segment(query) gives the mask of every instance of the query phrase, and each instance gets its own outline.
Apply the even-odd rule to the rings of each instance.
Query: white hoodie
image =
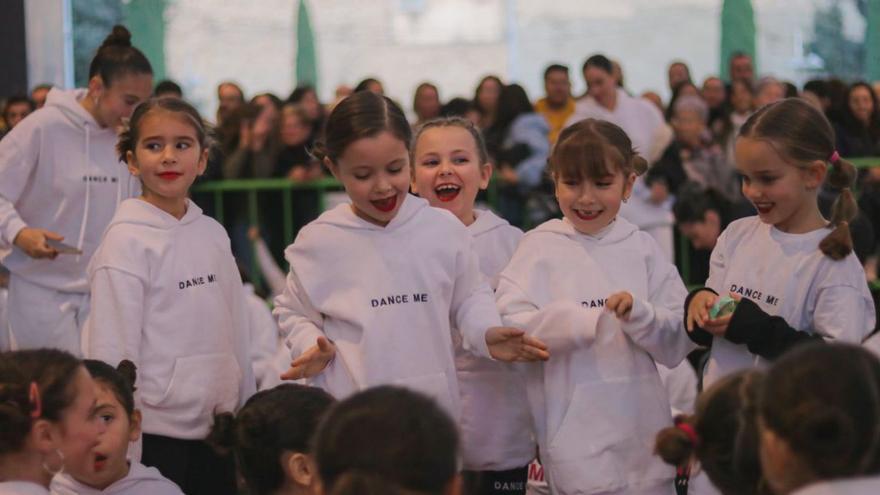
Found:
[[[23,481],[0,481],[0,495],[48,495],[49,491],[43,486],[33,482]]]
[[[65,237],[64,242],[82,249],[83,255],[60,255],[54,260],[31,258],[16,247],[1,261],[12,273],[40,286],[60,291],[84,293],[88,291],[86,267],[121,200],[140,195],[140,184],[118,159],[115,149],[118,135],[113,128],[101,128],[79,102],[86,94],[85,90],[64,91],[53,88],[48,94],[46,106],[25,119],[0,141],[0,237],[10,245],[23,227],[48,229]]]
[[[284,252],[290,266],[286,290],[276,299],[275,312],[293,359],[314,346],[318,337],[325,336],[335,344],[337,351],[334,360],[308,383],[323,388],[340,399],[365,388],[383,384],[405,386],[432,396],[457,419],[459,410],[459,393],[454,362],[451,324],[461,330],[466,348],[489,358],[485,335],[487,328],[501,325],[491,290],[479,270],[479,262],[472,249],[472,238],[460,221],[447,211],[429,207],[424,199],[407,194],[396,216],[383,228],[357,217],[347,203],[326,212],[300,231],[295,242]]]
[[[85,355],[115,365],[123,359],[130,359],[138,368],[137,395],[142,404],[144,432],[182,439],[204,439],[210,429],[213,413],[231,411],[244,402],[256,389],[250,358],[249,324],[240,277],[230,250],[230,241],[222,226],[202,214],[200,207],[188,200],[186,213],[181,220],[140,199],[129,199],[122,203],[89,267],[92,307],[83,335]]]
[[[845,479],[826,481],[811,484],[793,493],[793,495],[875,495],[880,493],[880,477],[874,475],[873,477]]]
[[[519,327],[545,342],[551,351],[549,362],[526,365],[528,395],[545,473],[553,493],[570,494],[615,493],[640,494],[671,494],[674,470],[652,454],[656,432],[671,423],[670,407],[654,361],[672,368],[680,363],[692,347],[685,334],[682,318],[686,290],[676,270],[652,238],[621,217],[595,236],[581,234],[566,220],[550,220],[525,235],[501,278],[496,295],[504,324]],[[622,322],[604,308],[606,297],[620,291],[631,292],[634,302],[628,321]]]
[[[139,463],[131,463],[128,475],[112,484],[102,491],[78,482],[71,476],[65,473],[54,476],[50,487],[51,495],[183,495],[181,489],[173,482],[162,476],[158,469],[145,466]]]
[[[531,418],[526,397],[524,377],[509,364],[478,357],[463,349],[460,343],[460,336],[456,334],[455,358],[461,397],[461,418],[462,454],[465,469],[479,471],[502,471],[525,466],[535,457],[536,448],[531,429]],[[497,287],[499,274],[507,264],[523,234],[520,230],[490,211],[475,210],[476,220],[467,228],[474,239],[474,248],[479,258],[480,270],[488,278],[493,289]]]
[[[711,256],[709,277],[706,286],[723,295],[734,292],[753,301],[769,315],[782,317],[788,325],[798,330],[820,335],[825,339],[858,344],[873,330],[875,322],[874,307],[862,267],[854,253],[837,262],[821,252],[817,246],[831,230],[825,228],[802,234],[785,233],[753,216],[732,222],[719,237]],[[702,384],[707,387],[727,374],[754,366],[765,366],[766,360],[749,352],[745,344],[739,345],[722,338],[714,338]]]

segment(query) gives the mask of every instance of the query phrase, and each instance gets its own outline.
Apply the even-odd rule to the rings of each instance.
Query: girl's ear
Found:
[[[130,423],[129,428],[129,442],[136,442],[140,438],[142,430],[141,428],[142,422],[142,415],[140,410],[135,409],[129,419]]]
[[[292,481],[301,486],[308,487],[312,485],[315,480],[315,476],[316,470],[310,458],[305,454],[297,452],[283,454],[288,458],[282,463],[287,479]]]
[[[480,189],[484,190],[488,188],[494,169],[493,164],[489,161],[480,166]]]
[[[624,189],[623,194],[623,198],[627,200],[631,196],[635,181],[637,177],[635,173],[630,173],[625,179]]]
[[[105,87],[102,79],[100,75],[96,75],[89,79],[88,86],[88,91],[89,95],[93,98],[94,103],[97,104],[98,100],[102,97]]]
[[[50,422],[44,419],[37,419],[33,425],[30,434],[30,441],[36,450],[44,454],[52,451],[57,447],[59,440],[59,434]]]
[[[198,171],[197,175],[199,176],[203,175],[206,169],[209,155],[210,151],[207,147],[201,151],[198,166]]]
[[[803,171],[804,172],[805,184],[809,190],[818,189],[823,184],[828,171],[828,167],[825,161],[821,160],[815,160],[808,165]]]
[[[324,165],[331,173],[336,180],[340,180],[338,167],[330,158],[325,156],[323,160]]]
[[[130,173],[134,176],[139,176],[139,169],[137,165],[133,151],[130,150],[126,152],[126,160],[128,169]]]

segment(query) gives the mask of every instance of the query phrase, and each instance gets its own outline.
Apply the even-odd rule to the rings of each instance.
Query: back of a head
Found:
[[[116,25],[105,39],[92,60],[89,69],[89,78],[100,76],[105,86],[110,87],[115,79],[128,74],[144,74],[153,75],[153,70],[150,63],[144,54],[131,44],[131,34],[123,25]]]
[[[317,143],[313,152],[321,161],[325,157],[335,163],[350,144],[359,139],[367,137],[373,137],[386,130],[409,146],[412,136],[412,129],[402,109],[389,98],[367,91],[360,91],[348,96],[336,105],[326,120],[321,141]]]
[[[321,419],[331,407],[335,399],[322,389],[287,383],[258,393],[251,397],[235,417],[230,412],[216,416],[214,425],[207,441],[220,451],[233,450],[240,473],[244,479],[250,493],[257,495],[266,495],[277,492],[284,485],[285,475],[281,465],[281,456],[286,451],[306,454],[311,452],[310,441]]]
[[[759,372],[749,371],[726,376],[701,393],[697,401],[694,415],[690,417],[680,417],[679,421],[692,428],[695,438],[687,434],[687,426],[670,427],[660,431],[657,436],[655,450],[664,461],[675,466],[682,466],[695,456],[715,487],[724,495],[735,495],[764,493],[759,454],[757,420],[757,401],[762,378]]]
[[[729,220],[730,202],[714,189],[705,189],[697,183],[686,183],[677,192],[673,210],[676,223],[691,223],[704,221],[706,212],[711,211],[716,211],[721,221],[721,228],[725,228]]]
[[[759,405],[760,414],[764,426],[785,441],[804,466],[811,471],[810,476],[819,480],[880,474],[880,361],[864,348],[845,344],[810,344],[791,351],[777,360],[767,373]]]
[[[75,399],[71,386],[75,378],[77,368],[82,365],[78,359],[66,352],[54,349],[37,349],[0,353],[0,456],[21,451],[33,424],[38,419],[45,419],[54,422],[60,421],[63,412]]]
[[[319,473],[325,492],[335,494],[394,493],[443,494],[454,480],[457,472],[458,433],[455,423],[434,401],[418,393],[398,387],[380,386],[357,394],[337,404],[324,419],[315,437],[315,454]]]

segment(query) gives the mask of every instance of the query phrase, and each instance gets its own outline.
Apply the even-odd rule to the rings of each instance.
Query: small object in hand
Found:
[[[737,301],[728,295],[724,295],[717,300],[710,310],[709,315],[711,319],[716,319],[730,314],[734,312],[737,306]]]
[[[56,240],[50,239],[45,239],[48,246],[56,250],[60,254],[68,254],[81,255],[82,251],[75,247]]]

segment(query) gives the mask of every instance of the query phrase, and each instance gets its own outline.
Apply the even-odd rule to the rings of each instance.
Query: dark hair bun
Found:
[[[137,377],[136,366],[132,361],[126,359],[121,361],[118,365],[116,369],[117,371],[129,385],[133,393],[136,389],[135,385]]]
[[[234,414],[229,412],[214,414],[214,421],[210,432],[205,440],[216,452],[222,455],[227,455],[235,446],[235,434],[236,418]]]
[[[636,175],[640,176],[646,172],[648,168],[648,163],[645,158],[640,155],[633,155],[632,162],[633,170]]]
[[[681,429],[676,426],[672,426],[660,430],[657,434],[655,442],[655,452],[665,463],[675,466],[680,466],[685,464],[691,457],[694,453],[696,447],[688,435]]]
[[[109,46],[119,46],[128,47],[132,46],[131,39],[131,33],[122,25],[115,25],[109,35],[104,40],[101,46],[101,48]]]

